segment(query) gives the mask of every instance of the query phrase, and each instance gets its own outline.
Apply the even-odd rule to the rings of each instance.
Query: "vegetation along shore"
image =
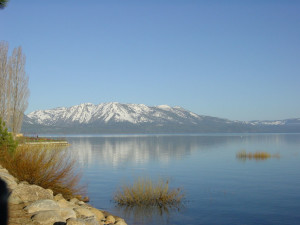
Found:
[[[85,202],[89,200],[84,196],[85,188],[79,185],[80,173],[75,172],[76,162],[72,156],[66,149],[59,145],[55,144],[39,144],[44,142],[31,142],[31,144],[24,142],[19,146],[12,134],[8,132],[4,122],[0,121],[0,179],[5,182],[9,193],[9,197],[5,195],[5,191],[0,194],[4,194],[3,199],[7,198],[8,212],[8,224],[31,224],[37,225],[41,224],[45,225],[60,224],[74,225],[87,224],[111,224],[126,225],[126,222],[121,218],[104,211],[95,208]],[[52,143],[48,139],[47,143]]]

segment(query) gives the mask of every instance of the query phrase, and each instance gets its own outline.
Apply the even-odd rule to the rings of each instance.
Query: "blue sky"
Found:
[[[26,69],[30,79],[29,86],[31,94],[27,113],[35,110],[74,105],[87,102],[96,104],[104,102],[142,103],[150,106],[164,104],[172,106],[180,106],[199,114],[239,120],[300,118],[300,1],[277,0],[267,1],[250,1],[153,0],[149,1],[95,0],[82,1],[76,0],[56,0],[50,1],[28,0],[11,0],[6,8],[0,11],[0,39],[8,42],[11,50],[21,45],[27,58]]]

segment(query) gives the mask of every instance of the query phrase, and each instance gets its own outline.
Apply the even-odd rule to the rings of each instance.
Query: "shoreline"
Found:
[[[61,194],[53,195],[53,191],[49,189],[45,189],[37,185],[31,185],[24,181],[19,181],[8,172],[5,168],[0,165],[0,177],[6,184],[10,194],[8,200],[8,204],[9,216],[8,225],[21,225],[25,224],[32,225],[51,225],[60,222],[67,225],[81,225],[85,224],[90,225],[103,225],[108,224],[123,225],[127,225],[125,220],[106,211],[94,207],[86,203],[75,198],[68,200],[64,198]]]
[[[28,145],[55,145],[62,146],[66,146],[71,145],[66,141],[52,141],[54,142],[50,141],[52,142],[27,142],[23,144],[19,144],[19,146]]]

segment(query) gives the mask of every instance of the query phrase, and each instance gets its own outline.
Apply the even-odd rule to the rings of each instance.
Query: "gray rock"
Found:
[[[81,218],[92,217],[96,218],[96,215],[89,210],[89,209],[78,207],[79,208],[74,208],[74,212],[75,211],[78,218]]]
[[[95,208],[90,207],[92,208],[88,209],[95,215],[98,221],[99,222],[103,220],[104,218],[105,220],[105,217],[102,211],[99,210]]]
[[[75,218],[76,220],[76,213],[70,208],[66,208],[62,209],[59,209],[60,213],[61,216],[66,220],[70,218]]]
[[[85,221],[83,219],[79,219],[71,218],[69,220],[68,218],[66,225],[85,225]]]
[[[0,170],[0,178],[5,181],[9,190],[11,191],[17,187],[18,185],[17,183],[17,179],[15,178],[7,172],[3,171],[5,172],[1,172]],[[7,171],[6,168],[5,170]]]
[[[25,210],[29,213],[34,213],[39,211],[52,210],[57,210],[59,208],[59,204],[56,201],[48,199],[44,199],[46,200],[39,200],[34,202],[26,207],[25,206]]]
[[[82,206],[80,205],[84,205],[86,204],[82,201],[79,201],[75,204]]]
[[[24,202],[24,203],[29,202],[31,202],[43,199],[53,199],[53,196],[49,191],[42,188],[36,185],[19,184],[12,192],[9,198],[9,202],[13,204],[18,204]]]
[[[73,198],[70,200],[70,202],[75,204],[80,201],[76,198]]]
[[[88,217],[83,219],[86,225],[99,225],[99,223],[95,217]]]
[[[59,204],[60,208],[71,208],[78,207],[76,205],[72,203],[65,200],[65,199],[61,199],[56,202]]]
[[[59,211],[55,210],[52,210],[48,211],[42,211],[38,212],[34,215],[32,216],[32,220],[37,223],[45,225],[48,224],[52,224],[56,222],[66,222],[66,220],[60,215]]]

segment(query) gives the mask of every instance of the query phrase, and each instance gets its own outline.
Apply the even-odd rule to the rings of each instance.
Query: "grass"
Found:
[[[31,143],[48,142],[63,142],[67,141],[65,139],[57,138],[50,138],[40,137],[36,137],[20,136],[22,137],[18,137],[17,140],[19,144]]]
[[[116,193],[114,197],[114,201],[118,204],[124,206],[158,206],[163,207],[168,206],[172,206],[180,204],[182,199],[184,198],[184,194],[180,188],[174,189],[169,189],[169,184],[168,180],[166,181],[161,180],[155,183],[149,179],[140,178],[131,186],[125,185]]]
[[[279,157],[279,155],[278,154],[272,155],[270,153],[264,152],[262,152],[248,153],[245,151],[240,151],[242,152],[238,152],[236,155],[237,158],[240,159],[244,160],[247,159],[264,160],[268,159],[272,157]]]
[[[30,184],[35,184],[47,189],[53,190],[54,194],[61,193],[65,198],[69,199],[73,197],[84,193],[84,188],[78,185],[81,177],[80,173],[76,172],[76,161],[71,156],[70,152],[65,149],[51,146],[28,146],[24,145],[17,148],[13,155],[3,149],[1,152],[0,161],[1,165],[7,169],[11,174],[21,181],[26,181]]]

